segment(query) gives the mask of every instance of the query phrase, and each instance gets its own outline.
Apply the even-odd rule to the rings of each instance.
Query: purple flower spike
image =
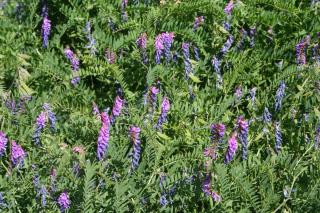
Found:
[[[170,103],[167,97],[164,97],[163,101],[162,102],[161,114],[159,118],[156,126],[154,127],[157,129],[161,129],[161,128],[163,124],[167,119],[167,114],[170,108]]]
[[[99,109],[96,103],[94,102],[93,101],[92,109],[93,115],[96,116],[96,117],[99,121],[101,118],[99,117],[101,117]]]
[[[249,32],[250,42],[250,47],[253,48],[255,44],[254,35],[255,37],[256,31],[256,27],[252,27],[254,28],[251,28]]]
[[[224,9],[224,12],[228,15],[226,16],[231,16],[232,11],[234,7],[234,5],[233,0],[230,0],[229,2]]]
[[[144,33],[142,33],[139,37],[136,42],[137,45],[140,50],[141,59],[145,65],[146,64],[148,63],[148,59],[146,50],[147,46],[147,35],[144,31]]]
[[[157,87],[153,86],[149,89],[148,102],[150,104],[151,108],[151,112],[152,114],[155,109],[156,107],[157,97],[158,92],[159,94],[159,89]]]
[[[238,147],[237,142],[237,133],[233,133],[229,139],[228,144],[228,149],[226,154],[224,163],[227,164],[231,161],[232,161],[234,157]]]
[[[276,140],[275,147],[276,153],[279,153],[281,149],[282,139],[282,135],[280,126],[280,122],[276,122],[275,125],[275,142]]]
[[[48,114],[48,116],[50,124],[51,129],[54,133],[55,130],[56,118],[54,111],[53,113],[51,106],[48,103],[44,103],[43,108]]]
[[[105,57],[107,61],[109,64],[113,64],[116,63],[117,56],[116,53],[107,48],[105,52]]]
[[[187,79],[192,71],[192,69],[190,59],[190,51],[189,53],[190,44],[185,42],[182,45],[182,49],[184,62],[185,66],[185,73]]]
[[[211,139],[212,143],[221,143],[225,133],[225,125],[220,123],[216,123],[218,124],[212,124],[210,128],[211,130]]]
[[[194,26],[193,27],[193,31],[196,31],[199,27],[204,21],[204,17],[202,16],[198,16],[200,17],[195,17]]]
[[[300,65],[305,65],[306,63],[306,54],[307,48],[310,42],[310,36],[307,36],[306,38],[299,42],[296,46],[296,56],[297,64]]]
[[[132,161],[132,165],[131,165],[133,170],[137,168],[138,167],[141,153],[141,142],[139,137],[140,131],[141,131],[139,127],[133,126],[131,127],[129,132],[131,140],[133,144],[133,152]]]
[[[237,45],[237,50],[242,50],[244,46],[246,38],[247,38],[248,34],[248,32],[244,29],[242,28],[240,32],[241,38],[241,39]]]
[[[4,134],[1,130],[0,132],[0,156],[1,158],[4,154],[5,153],[8,140],[5,134],[5,132]]]
[[[66,48],[64,51],[65,54],[67,58],[70,62],[72,66],[72,70],[74,74],[78,72],[80,63],[78,58],[77,58],[73,52],[70,48]],[[78,76],[74,76],[72,80],[71,81],[71,82],[74,86],[78,84],[80,80],[80,77]]]
[[[116,117],[118,117],[121,113],[121,111],[123,107],[123,100],[119,97],[121,96],[116,96],[115,102],[113,106],[111,120],[112,125],[115,121]]]
[[[41,32],[43,40],[43,47],[46,48],[47,48],[48,44],[48,41],[51,29],[51,22],[46,15],[43,19],[42,28]]]
[[[162,38],[162,34],[158,34],[160,35],[156,36],[155,41],[156,56],[155,58],[156,64],[160,64],[161,62],[161,56],[164,49],[163,39]]]
[[[215,73],[217,77],[216,87],[220,89],[221,89],[223,81],[223,77],[222,77],[220,68],[221,64],[221,59],[217,58],[218,57],[213,57],[212,61],[211,61],[214,68]]]
[[[316,128],[314,141],[314,145],[315,149],[319,149],[318,148],[320,140],[320,123],[317,128]]]
[[[85,48],[90,49],[90,54],[94,56],[95,55],[97,51],[96,46],[96,41],[93,36],[91,32],[91,24],[89,20],[86,24],[84,31],[86,35],[86,37],[88,41],[88,43]]]
[[[211,196],[213,200],[214,201],[218,203],[221,202],[221,196],[217,193],[213,191],[211,192]]]
[[[174,37],[174,33],[172,32],[168,33],[167,31],[166,33],[162,33],[162,38],[164,46],[164,54],[166,59],[166,63],[169,63],[170,62],[172,57],[171,54],[170,49],[172,45]]]
[[[11,154],[11,161],[14,166],[21,167],[23,166],[25,155],[26,157],[26,154],[22,147],[18,144],[17,145],[16,141],[12,141]]]
[[[232,35],[229,35],[227,40],[224,44],[221,50],[220,51],[221,55],[223,56],[228,52],[232,45],[234,41],[234,39]]]
[[[215,160],[217,156],[216,155],[216,145],[212,145],[214,146],[211,146],[207,148],[206,147],[203,153],[205,157],[208,157],[212,159],[213,160]]]
[[[102,112],[101,115],[102,126],[99,133],[97,151],[97,156],[99,161],[103,160],[105,157],[107,152],[109,140],[110,134],[110,121],[109,117],[106,112]]]
[[[275,111],[279,111],[280,110],[282,105],[282,101],[285,95],[285,92],[286,86],[284,81],[282,81],[281,80],[280,85],[276,93],[276,97],[274,98],[276,98],[275,107]]]
[[[245,120],[243,116],[241,116],[238,118],[237,125],[239,131],[238,136],[238,137],[242,145],[242,159],[244,160],[248,159],[247,158],[248,135],[249,125],[247,120]]]
[[[61,196],[59,196],[57,201],[61,212],[65,212],[66,210],[70,208],[70,204],[71,204],[69,196],[67,192],[64,192],[59,195]]]
[[[211,176],[210,174],[206,174],[205,178],[202,184],[202,191],[206,194],[204,195],[209,196],[211,193]]]
[[[33,136],[34,141],[35,145],[41,145],[41,139],[40,141],[41,131],[45,128],[47,119],[47,113],[43,111],[39,114],[39,115],[36,120],[36,129]]]

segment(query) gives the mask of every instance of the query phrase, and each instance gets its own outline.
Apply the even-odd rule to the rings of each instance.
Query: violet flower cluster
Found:
[[[36,128],[34,133],[33,138],[35,145],[41,145],[41,141],[40,138],[42,130],[45,128],[47,119],[47,113],[44,111],[42,111],[38,116],[36,120]]]
[[[43,10],[42,13],[42,19],[43,17],[42,24],[41,33],[43,41],[43,48],[47,48],[48,44],[49,37],[51,29],[51,22],[48,17],[48,9],[46,5],[45,5],[42,10]]]
[[[119,95],[117,95],[112,109],[111,122],[113,124],[114,124],[117,117],[120,116],[122,108],[123,108],[124,101],[121,99]]]
[[[221,123],[215,123],[217,124],[212,124],[210,128],[211,130],[211,139],[212,143],[221,143],[225,133],[225,125]]]
[[[159,118],[158,119],[157,123],[155,127],[157,129],[161,129],[161,128],[163,124],[167,119],[167,115],[170,108],[170,103],[168,98],[166,97],[165,96],[162,102],[161,113]]]
[[[43,108],[46,112],[48,114],[48,118],[50,123],[50,127],[53,132],[56,130],[56,126],[55,128],[56,122],[56,116],[54,112],[53,112],[51,107],[48,103],[44,103]]]
[[[133,149],[132,162],[131,166],[134,171],[137,167],[138,167],[141,153],[141,143],[139,135],[141,130],[140,129],[140,128],[135,126],[131,126],[129,132],[131,140],[133,144]]]
[[[101,117],[99,109],[96,103],[94,102],[93,101],[92,108],[92,112],[95,117],[99,120],[101,120]]]
[[[192,72],[192,68],[190,60],[190,54],[189,47],[190,49],[190,44],[186,42],[185,41],[182,45],[182,50],[184,62],[185,68],[185,75],[187,79],[188,79],[191,72]]]
[[[275,122],[275,149],[276,153],[279,153],[281,149],[282,141],[282,135],[280,126],[280,122]]]
[[[193,29],[194,32],[198,29],[201,24],[203,24],[204,20],[204,17],[202,16],[198,16],[200,17],[195,17],[195,19]]]
[[[214,70],[217,76],[217,88],[221,88],[223,81],[223,79],[221,73],[221,66],[222,60],[226,53],[228,52],[232,45],[234,41],[234,39],[232,35],[229,35],[227,40],[224,44],[217,56],[214,56],[211,62],[214,68]]]
[[[245,120],[243,116],[240,116],[238,119],[237,123],[237,127],[239,131],[238,133],[238,137],[242,146],[242,159],[245,160],[247,159],[248,140],[248,135],[249,125],[247,120]]]
[[[228,147],[225,157],[224,163],[227,164],[231,161],[232,161],[236,153],[238,147],[237,140],[237,134],[235,131],[231,136],[228,141]]]
[[[254,39],[256,32],[256,27],[252,27],[254,28],[251,28],[249,32],[250,42],[250,47],[253,48],[255,44],[255,39]]]
[[[155,57],[156,64],[160,64],[161,62],[161,57],[163,53],[166,59],[166,63],[168,63],[170,62],[172,58],[170,48],[171,50],[172,43],[173,45],[174,33],[172,32],[169,33],[168,32],[162,33],[156,36],[155,41],[156,56]]]
[[[98,138],[97,153],[98,160],[100,161],[104,159],[106,155],[109,143],[110,131],[110,120],[108,115],[106,112],[102,112],[101,115],[102,126],[100,130]]]
[[[0,131],[0,157],[2,157],[5,153],[7,145],[8,140],[4,132]]]
[[[136,42],[137,47],[140,49],[140,54],[142,62],[146,65],[148,63],[148,59],[146,50],[147,46],[147,35],[144,31],[144,33],[142,33],[139,37]]]
[[[25,157],[26,157],[26,154],[22,147],[18,144],[17,145],[16,141],[12,141],[11,150],[11,161],[13,165],[14,166],[18,167],[18,168],[23,166]]]
[[[281,80],[280,85],[276,93],[275,102],[275,111],[279,111],[280,110],[282,105],[282,101],[285,95],[285,92],[286,86],[284,81],[282,81]]]
[[[197,48],[197,47],[193,45],[194,57],[196,61],[199,61],[200,59],[199,52],[199,48]]]
[[[307,48],[310,42],[310,36],[308,35],[305,39],[301,40],[296,46],[295,48],[296,50],[296,59],[297,63],[299,66],[307,64],[306,63],[306,54]]]
[[[152,86],[149,90],[148,94],[146,98],[145,104],[148,104],[150,107],[150,111],[151,115],[152,115],[156,107],[157,99],[157,94],[159,93],[159,89],[155,86]]]
[[[65,55],[70,62],[72,66],[72,70],[74,75],[73,80],[72,78],[71,82],[74,86],[78,84],[80,80],[80,78],[77,74],[79,70],[79,64],[80,64],[79,60],[73,52],[68,46],[64,51]]]
[[[108,64],[112,64],[116,63],[117,56],[115,52],[114,52],[108,48],[105,50],[105,59],[107,60]]]
[[[91,24],[89,20],[86,24],[84,31],[87,39],[88,41],[88,43],[85,48],[90,49],[90,54],[94,56],[94,54],[95,56],[97,51],[96,46],[96,41],[93,36],[91,30]]]
[[[248,33],[243,27],[240,32],[241,38],[241,39],[237,45],[237,50],[242,50],[244,46],[246,39],[248,35]]]
[[[209,196],[211,197],[213,201],[217,202],[217,203],[221,201],[221,196],[216,192],[211,189],[211,176],[210,174],[206,174],[205,178],[202,184],[202,191],[206,194],[204,195]]]
[[[126,11],[125,10],[128,4],[128,0],[122,0],[121,5],[121,14],[122,20],[123,22],[127,22],[128,20],[128,16]]]
[[[234,7],[234,3],[233,0],[230,0],[229,2],[224,9],[224,11],[227,16],[231,16],[232,11]]]
[[[69,196],[67,192],[64,192],[60,194],[57,200],[57,202],[59,206],[61,212],[65,212],[66,210],[70,208],[71,201],[70,200]]]

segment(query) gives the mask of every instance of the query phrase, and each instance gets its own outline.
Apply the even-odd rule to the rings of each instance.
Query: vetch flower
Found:
[[[212,191],[211,194],[211,196],[213,200],[214,201],[218,203],[221,202],[221,196],[216,192]]]
[[[101,117],[99,109],[96,103],[94,102],[93,101],[92,109],[93,115],[96,116],[97,119],[100,120],[100,115]]]
[[[6,150],[8,140],[4,132],[0,131],[0,156],[1,158],[4,154]]]
[[[220,89],[222,87],[223,79],[222,77],[220,68],[221,64],[221,59],[218,58],[214,56],[211,62],[214,68],[215,73],[217,77],[216,87]]]
[[[45,128],[47,119],[47,113],[43,111],[39,114],[39,115],[36,120],[36,129],[34,133],[33,138],[35,145],[41,145],[41,141],[40,139],[41,135],[41,131]]]
[[[193,31],[196,31],[199,27],[204,21],[204,17],[202,16],[198,16],[200,17],[195,17],[194,26],[193,27]]]
[[[296,46],[296,56],[297,64],[300,65],[305,65],[306,63],[306,54],[307,48],[310,42],[310,36],[308,35],[305,39],[301,40]]]
[[[161,113],[157,123],[155,127],[157,129],[161,129],[161,128],[163,124],[167,119],[167,114],[170,108],[170,103],[167,97],[164,97],[163,101],[162,102]]]
[[[99,133],[97,151],[97,156],[99,161],[103,160],[105,157],[107,152],[109,140],[110,132],[110,121],[109,117],[106,112],[102,112],[104,113],[101,113],[102,126]]]
[[[239,139],[242,146],[242,159],[245,160],[247,159],[247,153],[248,139],[248,135],[249,125],[247,120],[245,120],[243,116],[240,116],[237,121],[237,127],[239,131],[238,136]]]
[[[41,32],[43,40],[43,47],[46,48],[47,48],[48,44],[48,41],[51,29],[51,22],[46,15],[45,17],[43,17],[42,27]]]
[[[150,112],[152,115],[156,107],[157,97],[158,92],[159,94],[159,89],[157,87],[153,86],[149,89],[148,97],[147,95],[147,100],[146,100],[148,104],[149,104],[151,109]]]
[[[51,129],[54,133],[55,129],[56,119],[55,113],[52,110],[51,106],[47,103],[44,103],[43,108],[47,113],[48,115],[48,117],[50,124]]]
[[[231,136],[228,141],[228,147],[227,152],[225,156],[225,160],[224,163],[227,164],[232,160],[233,160],[234,157],[236,153],[238,147],[237,142],[237,134],[235,131]]]
[[[255,102],[256,93],[257,89],[255,86],[254,88],[250,89],[249,93],[250,95],[252,105],[254,106]]]
[[[194,56],[195,60],[198,61],[200,60],[199,53],[199,49],[195,46],[193,46]]]
[[[190,44],[186,42],[185,41],[182,45],[183,59],[184,59],[185,71],[186,78],[188,78],[190,74],[192,71],[192,69],[190,59],[190,51],[189,53]]]
[[[140,131],[141,131],[139,127],[133,126],[131,126],[129,132],[131,140],[133,144],[133,149],[132,164],[131,166],[134,171],[137,167],[138,167],[141,153],[141,142],[139,137]]]
[[[206,194],[204,195],[209,196],[211,193],[211,176],[210,174],[206,174],[205,178],[202,184],[202,191]]]
[[[0,192],[0,207],[5,208],[7,207],[7,203],[6,205],[3,195],[3,192]]]
[[[275,122],[275,149],[276,153],[279,153],[281,149],[282,139],[282,135],[280,126],[280,122]]]
[[[256,27],[252,27],[254,28],[251,28],[249,32],[250,42],[250,47],[253,48],[255,44],[254,35],[255,37],[256,31]]]
[[[160,197],[160,200],[159,201],[160,205],[164,207],[165,206],[169,203],[168,202],[166,198],[166,194],[164,191]]]
[[[247,38],[248,34],[248,32],[244,29],[242,28],[240,32],[241,38],[241,39],[237,45],[237,50],[242,50],[244,46],[246,38]]]
[[[64,211],[70,208],[70,206],[71,202],[69,196],[67,192],[64,192],[60,194],[57,201],[58,204],[61,212],[66,212]]]
[[[226,42],[224,44],[221,50],[220,49],[221,58],[228,52],[232,45],[234,41],[234,37],[231,35],[229,35]]]
[[[263,115],[263,121],[265,124],[271,122],[272,116],[267,107],[265,107]]]
[[[276,98],[275,105],[275,110],[278,111],[281,109],[283,97],[285,96],[285,92],[286,86],[284,81],[282,81],[281,80],[280,85],[276,93],[276,97],[274,98]]]
[[[162,33],[161,35],[163,43],[164,49],[164,54],[166,59],[166,63],[169,63],[172,57],[171,54],[170,49],[172,45],[174,37],[174,33],[172,32],[168,33],[167,31],[166,33]]]
[[[75,55],[71,49],[67,47],[64,51],[65,55],[70,62],[72,66],[72,70],[75,75],[71,81],[71,82],[74,86],[77,85],[80,80],[80,77],[75,74],[76,73],[78,72],[79,68],[79,64],[80,64],[79,60]]]
[[[162,34],[160,34],[156,36],[155,41],[156,56],[155,57],[156,64],[160,64],[161,62],[161,58],[164,48],[163,40],[162,38]]]
[[[85,48],[90,49],[90,54],[94,56],[95,55],[97,51],[96,46],[96,41],[93,36],[91,32],[91,24],[89,20],[86,24],[84,31],[86,35],[87,40],[88,38],[88,43]]]
[[[148,63],[148,59],[146,50],[147,46],[147,35],[144,31],[144,33],[142,33],[139,37],[136,42],[137,45],[140,50],[141,59],[145,65],[146,64]]]
[[[115,121],[116,117],[118,117],[120,114],[123,107],[123,100],[119,97],[121,96],[116,96],[115,102],[113,106],[111,120],[112,125]]]
[[[42,184],[40,191],[39,192],[41,196],[41,203],[42,207],[45,207],[46,205],[46,199],[48,191],[47,190],[45,186],[43,185]]]
[[[210,128],[211,130],[211,139],[212,143],[221,143],[225,133],[225,125],[221,123],[215,123],[217,124],[212,124]]]
[[[22,147],[18,144],[17,145],[16,141],[12,141],[11,152],[11,161],[14,166],[21,167],[23,166],[25,155],[26,157],[26,154]]]
[[[227,14],[227,16],[231,16],[232,11],[234,7],[234,5],[233,0],[230,0],[229,2],[224,9],[225,14]]]
[[[108,63],[110,64],[114,64],[116,61],[117,57],[116,53],[107,48],[105,52],[105,57]]]

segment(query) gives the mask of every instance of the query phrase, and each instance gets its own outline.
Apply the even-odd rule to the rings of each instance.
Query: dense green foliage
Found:
[[[7,1],[0,10],[0,94],[2,98],[0,109],[0,130],[6,134],[9,140],[5,154],[0,159],[0,190],[5,204],[0,205],[0,212],[55,212],[60,210],[56,200],[61,192],[68,191],[71,203],[69,212],[154,212],[162,211],[183,212],[284,212],[316,212],[320,210],[320,152],[314,147],[320,115],[320,66],[312,58],[312,49],[318,42],[317,33],[320,29],[319,4],[311,5],[310,1],[286,0],[256,0],[236,1],[230,18],[231,30],[227,31],[222,25],[227,19],[224,9],[228,2],[221,0],[203,0],[129,1],[126,11],[129,21],[123,21],[121,15],[121,0],[48,0],[48,16],[52,25],[47,49],[42,47],[41,29],[42,21],[41,13],[42,3],[32,0]],[[101,122],[92,112],[92,103],[96,102],[100,109],[112,108],[116,96],[117,84],[123,89],[125,104],[121,114],[111,127],[107,158],[102,161],[97,161],[97,143]],[[247,160],[242,160],[240,142],[235,158],[228,164],[223,163],[228,144],[228,138],[233,132],[237,119],[241,115],[250,120],[248,154]],[[155,37],[162,32],[174,32],[175,37],[171,50],[178,53],[178,62],[155,64]],[[208,159],[203,154],[204,149],[210,145],[210,127],[211,123],[225,123],[226,133],[215,160],[205,170]],[[57,117],[56,132],[51,132],[49,124],[41,133],[41,147],[34,144],[33,137],[36,127],[36,121],[44,103],[49,103]],[[141,127],[141,156],[138,169],[131,171],[132,146],[128,128],[133,125]],[[217,76],[211,61],[225,43],[229,33],[234,36],[234,43],[222,60],[221,68],[223,83],[221,88],[216,88]],[[194,73],[189,79],[185,78],[184,59],[181,47],[183,42],[188,42],[200,49],[200,61],[195,60],[192,48],[190,48],[191,63]],[[148,107],[144,105],[144,94],[159,80],[161,85],[154,115],[150,119]],[[80,59],[79,84],[74,86],[69,82],[73,77],[70,63],[63,52],[68,45]],[[35,176],[50,191],[52,169],[57,170],[56,191],[46,195],[47,203],[44,208],[34,183]],[[20,144],[27,154],[23,167],[14,167],[10,160],[11,152],[10,148],[13,140]],[[297,66],[295,47],[307,35],[311,36],[305,65]],[[153,128],[161,112],[161,102],[165,96],[169,98],[171,106],[168,117],[161,130]],[[202,185],[206,173],[212,174],[211,188],[221,196],[221,202],[216,202],[202,192]],[[148,64],[143,64],[136,41],[143,31],[148,35],[147,46]],[[243,49],[236,49],[241,39],[241,29],[249,29],[256,26],[255,43],[251,48],[249,37],[245,41]],[[92,27],[92,35],[96,40],[97,53],[93,56],[86,46],[88,42],[84,29],[89,20]],[[280,111],[274,111],[275,96],[281,80],[286,84],[285,94]],[[282,148],[278,154],[275,150],[275,122],[280,122],[282,134]],[[32,96],[32,100],[26,101],[24,110],[12,110],[6,103],[13,100],[17,103],[25,96]],[[117,54],[116,62],[112,64],[105,59],[106,48]],[[266,124],[261,120],[266,106],[272,114],[272,121]],[[196,16],[204,16],[204,23],[194,32],[193,25]],[[254,103],[250,97],[251,88],[256,88],[256,97]],[[159,202],[161,195],[165,195],[168,203],[162,206]],[[236,88],[241,88],[243,97],[237,98],[235,94]],[[73,151],[73,147],[83,147],[84,151],[79,153]],[[116,25],[114,31],[110,27],[110,20]],[[194,100],[190,99],[190,89],[194,95]],[[74,171],[78,163],[79,173]]]

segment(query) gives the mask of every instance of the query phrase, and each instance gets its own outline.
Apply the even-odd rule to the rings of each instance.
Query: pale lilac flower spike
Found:
[[[0,132],[0,156],[1,158],[4,154],[5,153],[8,140],[5,134],[5,132],[4,134],[1,130]]]
[[[12,141],[11,154],[11,161],[13,165],[19,167],[23,166],[25,155],[26,157],[26,154],[22,147],[18,144],[17,145],[16,141]]]
[[[224,163],[227,164],[231,161],[232,161],[234,157],[238,147],[237,140],[237,133],[235,133],[237,132],[233,133],[229,139],[228,144],[228,149],[226,154]]]
[[[155,127],[157,129],[161,129],[161,128],[163,124],[167,119],[167,114],[170,108],[170,103],[167,97],[164,97],[163,101],[162,102],[161,114]]]

